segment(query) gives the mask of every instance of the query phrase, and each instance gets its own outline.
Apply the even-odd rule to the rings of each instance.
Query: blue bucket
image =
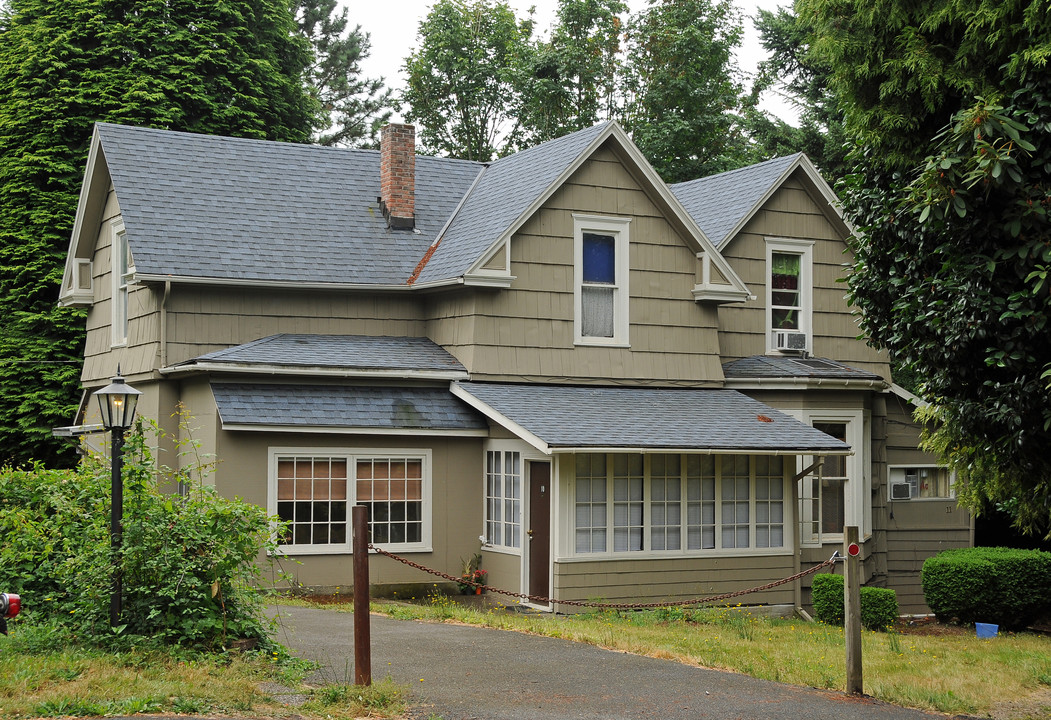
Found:
[[[976,630],[976,634],[979,639],[990,639],[996,637],[998,634],[998,625],[985,623],[975,623]]]

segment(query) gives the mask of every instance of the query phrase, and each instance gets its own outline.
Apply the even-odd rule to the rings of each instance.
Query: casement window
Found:
[[[128,334],[129,286],[135,271],[132,257],[123,223],[118,222],[112,225],[112,320],[112,346],[126,345]]]
[[[350,508],[357,503],[369,508],[370,540],[378,546],[403,550],[427,550],[430,545],[430,460],[428,451],[306,451],[274,449],[270,453],[269,510],[287,524],[279,541],[282,551],[301,553],[350,552],[351,546]]]
[[[574,266],[575,338],[576,344],[628,345],[628,277],[629,219],[574,214],[575,261]]]
[[[719,456],[683,454],[580,454],[575,457],[574,500],[574,550],[575,555],[647,553],[657,555],[715,552],[746,552],[785,547],[786,499],[785,463],[782,457],[733,455]]]
[[[485,543],[494,547],[518,550],[521,546],[522,479],[522,455],[519,451],[503,450],[488,450],[486,456]]]
[[[768,330],[768,347],[771,351],[792,353],[812,351],[812,318],[813,314],[812,261],[813,242],[778,239],[767,239],[767,279],[766,326]]]
[[[954,492],[951,475],[947,468],[931,465],[920,466],[900,467],[892,466],[888,468],[889,480],[889,500],[895,500],[950,499],[954,497]]]

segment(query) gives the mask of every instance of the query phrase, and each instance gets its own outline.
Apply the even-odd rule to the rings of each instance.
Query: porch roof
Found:
[[[487,435],[489,428],[483,417],[455,398],[443,387],[353,386],[346,385],[233,383],[213,382],[211,386],[222,424],[223,429],[304,432],[366,432],[370,434],[434,434]]]
[[[581,451],[637,451],[668,450],[721,453],[850,455],[851,446],[735,390],[703,389],[531,385],[473,382],[458,382],[452,384],[452,393],[497,423],[548,454]]]

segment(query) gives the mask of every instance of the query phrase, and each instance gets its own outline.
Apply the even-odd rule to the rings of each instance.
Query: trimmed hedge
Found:
[[[997,624],[1007,629],[1023,629],[1051,611],[1051,553],[1035,550],[981,547],[948,550],[926,560],[922,570],[922,585],[926,602],[938,619],[944,622],[955,620],[962,623],[984,622]]]
[[[812,586],[813,604],[816,619],[827,624],[840,625],[844,624],[844,580],[842,576],[834,574],[816,574]],[[864,627],[871,630],[885,630],[894,624],[898,618],[899,609],[895,591],[890,589],[871,587],[861,587],[860,592],[861,622]]]

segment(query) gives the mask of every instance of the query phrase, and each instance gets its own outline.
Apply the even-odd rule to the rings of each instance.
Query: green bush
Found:
[[[60,622],[83,641],[96,642],[132,635],[205,648],[227,647],[235,639],[268,640],[270,624],[263,615],[263,596],[256,590],[261,571],[256,562],[271,543],[270,520],[259,506],[221,497],[197,479],[185,496],[163,493],[158,487],[156,471],[140,426],[126,441],[124,472],[124,529],[121,562],[123,574],[123,608],[120,631],[115,635],[109,626],[109,602],[113,561],[110,549],[110,463],[88,458],[75,470],[22,469],[0,468],[0,590],[22,594],[23,612],[19,622]]]
[[[842,576],[834,574],[816,574],[813,579],[812,590],[813,605],[816,619],[829,625],[844,625],[844,580]],[[863,586],[860,590],[860,600],[861,622],[864,627],[871,630],[884,630],[893,625],[898,618],[898,605],[895,592],[889,589]]]
[[[1034,550],[980,547],[948,550],[926,560],[922,570],[922,584],[926,603],[940,620],[947,622],[954,620],[964,623],[986,622],[1000,625],[1008,629],[1023,629],[1051,610],[1051,553]]]

